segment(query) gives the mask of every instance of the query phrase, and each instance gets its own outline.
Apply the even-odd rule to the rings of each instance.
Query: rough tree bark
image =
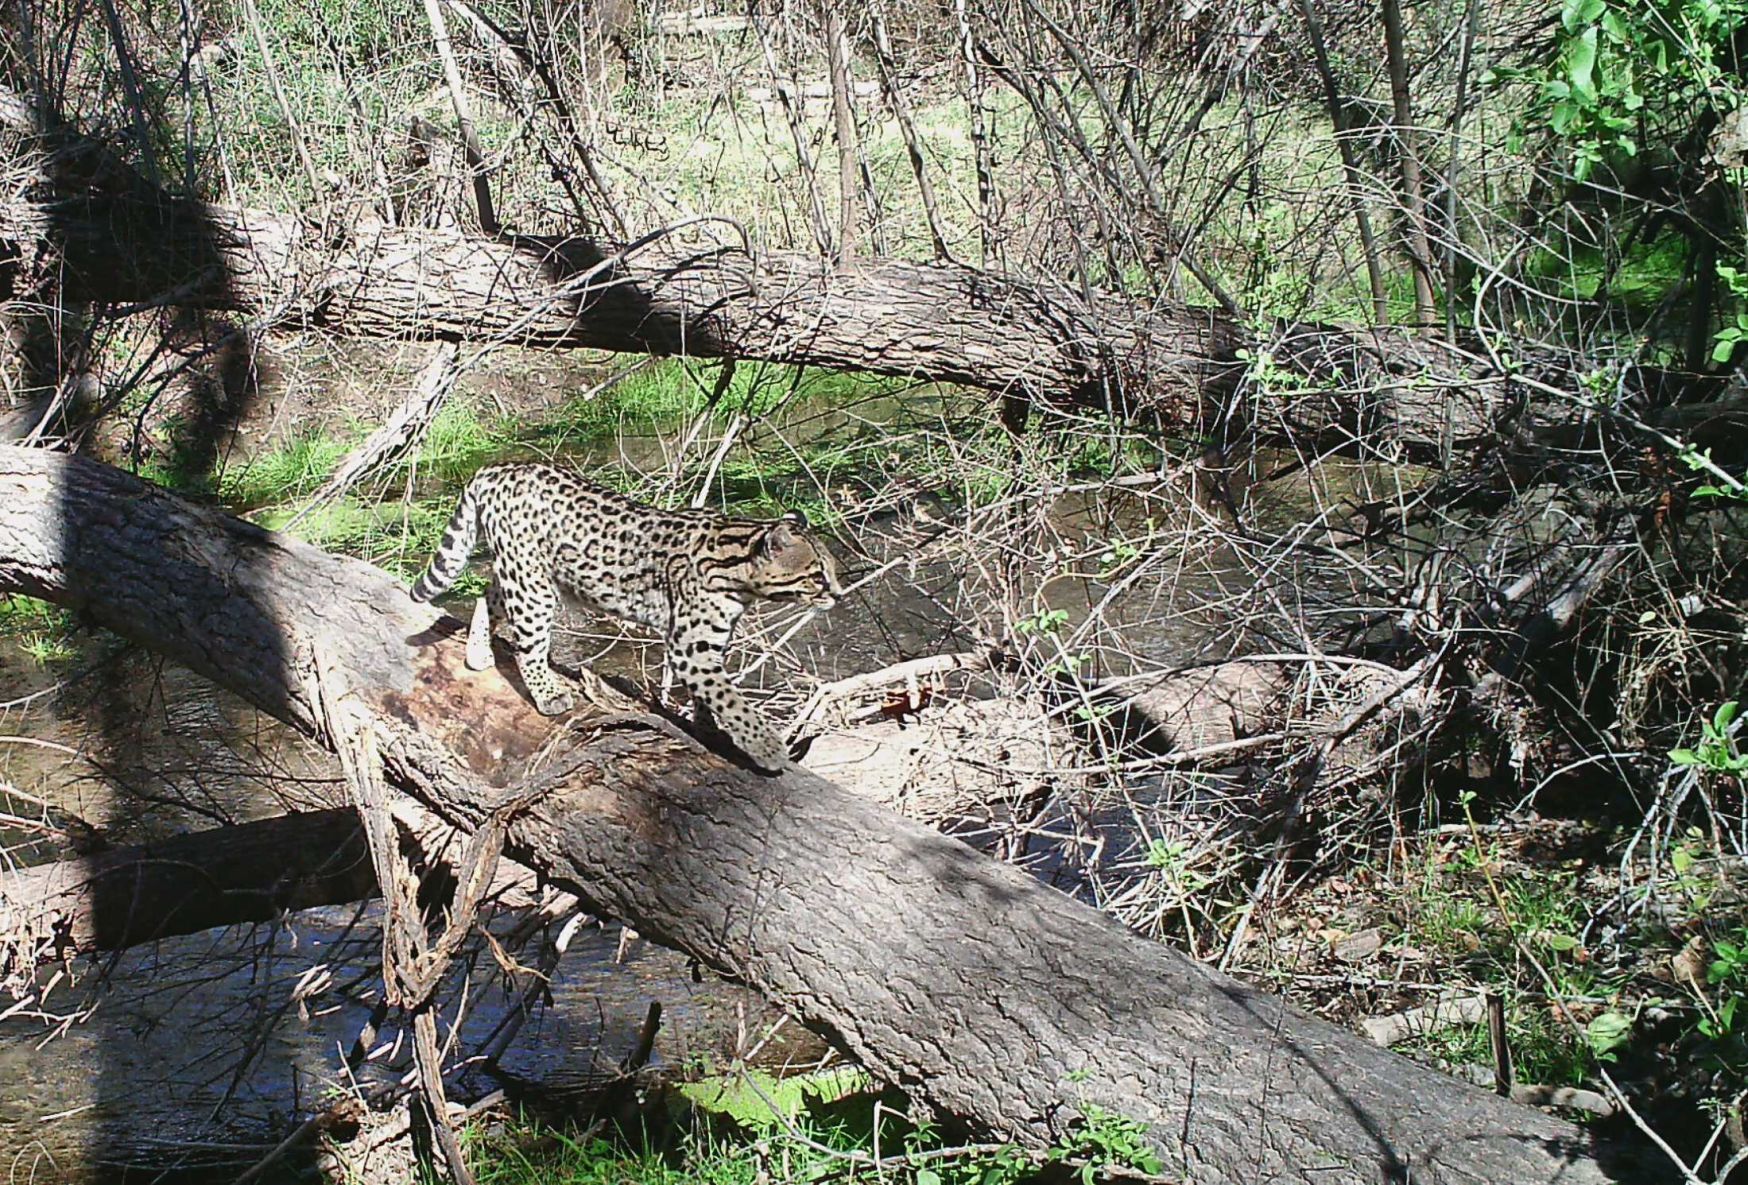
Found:
[[[542,793],[507,822],[510,852],[591,904],[755,987],[924,1102],[1026,1142],[1050,1141],[1090,1104],[1142,1119],[1173,1172],[1191,1181],[1597,1182],[1609,1179],[1578,1129],[1422,1068],[1203,967],[1005,866],[800,771],[768,778],[730,764],[654,718],[543,720],[504,677],[464,672],[460,624],[412,603],[384,573],[177,499],[109,467],[39,451],[0,446],[0,588],[51,599],[179,660],[319,739],[330,712],[366,712],[387,775],[452,823],[477,827],[513,787]]]

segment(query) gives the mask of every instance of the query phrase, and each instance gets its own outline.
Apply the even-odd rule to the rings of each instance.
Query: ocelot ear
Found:
[[[766,554],[778,554],[794,547],[799,541],[798,532],[807,529],[808,524],[805,515],[798,511],[792,511],[785,514],[773,523],[760,545]]]

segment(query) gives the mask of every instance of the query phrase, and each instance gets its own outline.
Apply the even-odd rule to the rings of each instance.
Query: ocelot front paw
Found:
[[[739,727],[728,731],[729,738],[752,762],[761,771],[769,773],[781,772],[789,762],[789,749],[779,735],[761,720],[756,725]]]

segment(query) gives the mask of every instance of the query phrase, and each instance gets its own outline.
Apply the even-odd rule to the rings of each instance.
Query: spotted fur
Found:
[[[486,597],[476,605],[468,640],[467,665],[476,671],[491,666],[490,623],[493,617],[505,623],[523,681],[540,713],[556,716],[572,709],[573,698],[549,665],[548,655],[558,602],[566,599],[660,631],[666,643],[666,662],[692,695],[700,723],[717,727],[762,770],[780,769],[788,754],[779,736],[727,678],[723,658],[735,625],[751,600],[762,598],[829,608],[842,593],[831,554],[810,535],[805,517],[794,512],[772,522],[738,519],[702,510],[660,510],[590,483],[574,473],[539,464],[509,464],[482,469],[466,487],[428,568],[411,590],[414,600],[430,601],[455,583],[482,533],[493,554],[493,578]],[[600,703],[609,693],[600,679],[585,670],[579,680],[587,698]]]

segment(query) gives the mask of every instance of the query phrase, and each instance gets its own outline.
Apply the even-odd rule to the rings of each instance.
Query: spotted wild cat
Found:
[[[792,512],[775,521],[742,520],[703,510],[660,510],[588,482],[574,473],[541,464],[508,464],[481,469],[465,489],[426,572],[412,588],[412,599],[429,602],[459,578],[481,532],[493,554],[493,581],[476,610],[468,638],[467,665],[476,671],[491,667],[490,617],[504,621],[523,681],[540,713],[557,716],[571,709],[574,700],[549,665],[548,656],[558,602],[567,599],[662,632],[668,665],[692,695],[701,724],[714,724],[761,769],[777,771],[787,758],[787,746],[727,678],[723,657],[736,623],[752,599],[763,598],[829,608],[842,593],[832,556],[810,533],[804,515]],[[606,689],[597,676],[584,670],[578,679],[587,698],[602,703]]]

